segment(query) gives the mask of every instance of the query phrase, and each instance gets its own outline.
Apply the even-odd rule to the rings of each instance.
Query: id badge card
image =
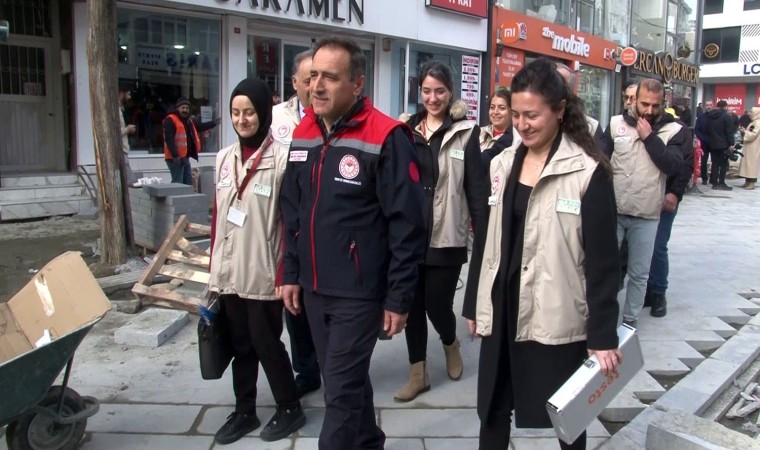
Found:
[[[246,218],[246,214],[240,210],[235,207],[231,207],[228,212],[227,221],[239,227],[242,227],[244,223]]]

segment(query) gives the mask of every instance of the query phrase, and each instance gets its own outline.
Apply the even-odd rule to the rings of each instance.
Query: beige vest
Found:
[[[622,114],[611,118],[610,129],[610,134],[614,142],[614,149],[611,160],[614,178],[614,187],[618,213],[648,219],[659,219],[662,203],[665,193],[667,176],[657,168],[649,156],[635,128],[624,122]],[[657,137],[665,144],[681,129],[681,125],[675,122],[671,122],[661,127],[657,133]]]
[[[262,300],[275,300],[275,282],[282,256],[282,225],[279,210],[279,193],[288,158],[288,147],[273,139],[263,152],[259,165],[247,186],[240,201],[236,197],[238,190],[236,186],[242,184],[246,172],[245,167],[246,162],[241,161],[240,146],[236,143],[219,152],[216,159],[216,208],[215,239],[212,254],[209,290],[225,294],[236,294],[241,297]],[[242,228],[228,221],[228,215],[233,205],[246,214]],[[238,183],[234,183],[235,167],[237,167]]]
[[[481,152],[491,148],[495,143],[498,140],[494,138],[494,132],[493,125],[490,124],[480,128],[479,142],[480,146]]]
[[[433,226],[430,247],[434,248],[467,247],[469,211],[464,189],[465,167],[465,151],[476,122],[463,120],[454,123],[444,135],[438,157],[439,174],[436,186],[433,202]]]
[[[292,138],[293,131],[300,122],[299,101],[297,96],[294,96],[286,102],[281,103],[274,106],[272,112],[272,121],[271,128],[274,139],[283,144],[290,145]]]
[[[549,345],[556,345],[585,340],[588,311],[586,300],[586,283],[583,265],[584,259],[582,232],[581,201],[598,163],[564,135],[556,153],[544,169],[530,196],[526,213],[522,261],[520,271],[520,293],[517,323],[516,341],[534,341]],[[484,336],[491,335],[493,328],[493,304],[491,296],[493,285],[501,263],[501,240],[508,237],[502,235],[502,209],[513,205],[503,203],[504,191],[514,163],[516,147],[510,147],[491,161],[490,171],[491,191],[489,220],[476,300],[476,332]]]

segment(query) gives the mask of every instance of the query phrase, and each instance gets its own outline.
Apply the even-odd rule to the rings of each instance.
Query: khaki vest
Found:
[[[494,138],[494,132],[493,125],[488,125],[480,129],[479,141],[481,152],[490,149],[494,145],[498,138]]]
[[[473,121],[463,120],[454,123],[444,135],[438,157],[439,174],[435,190],[433,202],[433,224],[430,247],[435,248],[466,247],[467,243],[469,211],[464,189],[465,167],[465,151],[475,125]]]
[[[530,196],[526,213],[523,252],[520,270],[520,293],[517,323],[516,341],[536,341],[550,346],[585,340],[588,314],[582,233],[581,201],[598,163],[564,135],[556,153],[544,169]],[[516,147],[511,147],[492,160],[490,168],[491,194],[489,220],[476,300],[476,332],[484,336],[491,335],[493,328],[493,315],[492,290],[501,262],[501,241],[508,236],[502,236],[502,220],[503,208],[513,206],[503,204],[504,190],[514,162]]]
[[[300,122],[299,101],[296,95],[287,101],[274,106],[272,112],[272,121],[271,128],[274,139],[286,145],[291,145],[293,131]]]
[[[240,146],[237,142],[219,152],[216,161],[216,208],[215,239],[212,254],[209,290],[225,294],[236,294],[241,297],[262,300],[275,300],[275,282],[282,257],[282,225],[279,210],[279,193],[288,158],[288,147],[272,139],[270,144],[262,150],[263,154],[255,173],[248,184],[240,201],[236,199],[237,189],[234,179],[236,166],[238,175],[238,185],[242,185],[245,174],[245,162],[241,161]],[[241,228],[227,220],[229,210],[234,205],[247,215]]]
[[[614,142],[614,149],[611,160],[614,178],[614,187],[618,213],[648,219],[659,219],[662,203],[665,193],[667,176],[656,167],[646,150],[644,144],[635,128],[625,123],[622,115],[618,115],[611,118],[610,129],[610,134]],[[661,127],[657,132],[657,136],[666,145],[671,138],[681,130],[681,125],[675,122],[671,122]]]

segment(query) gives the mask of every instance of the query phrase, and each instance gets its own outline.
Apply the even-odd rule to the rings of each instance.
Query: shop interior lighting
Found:
[[[127,50],[127,46],[126,45],[122,45],[119,47],[123,50]]]
[[[181,50],[185,48],[185,46],[181,44],[175,44],[173,47],[176,49]]]

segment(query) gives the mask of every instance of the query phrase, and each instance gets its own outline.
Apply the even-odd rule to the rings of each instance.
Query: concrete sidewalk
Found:
[[[723,192],[700,186],[705,195],[686,195],[676,219],[670,246],[671,270],[667,317],[653,319],[645,309],[638,322],[645,359],[645,370],[618,396],[603,417],[615,420],[629,420],[666,392],[654,377],[685,375],[706,358],[700,351],[715,349],[737,332],[736,327],[745,323],[760,310],[760,299],[748,300],[738,294],[760,291],[760,226],[760,190]],[[112,332],[132,317],[111,312],[89,335],[76,354],[71,386],[83,395],[93,395],[102,401],[101,411],[89,421],[82,449],[243,449],[316,449],[324,404],[321,390],[305,397],[303,405],[307,412],[308,424],[293,437],[272,444],[258,440],[256,431],[236,444],[221,446],[213,444],[213,435],[232,410],[234,401],[229,370],[221,381],[202,381],[198,369],[195,320],[157,350],[115,345]],[[405,404],[393,402],[393,392],[406,381],[408,368],[404,336],[377,343],[371,371],[379,422],[388,437],[386,449],[476,449],[479,422],[475,410],[476,376],[479,342],[469,340],[463,319],[458,325],[466,371],[459,382],[450,381],[445,372],[443,350],[431,327],[428,361],[432,390]],[[553,430],[520,430],[513,430],[511,449],[559,449]],[[274,412],[274,402],[262,370],[259,375],[259,417],[264,424]],[[597,447],[609,440],[609,434],[598,420],[589,428],[589,449]],[[461,311],[463,291],[457,293],[455,311]]]

